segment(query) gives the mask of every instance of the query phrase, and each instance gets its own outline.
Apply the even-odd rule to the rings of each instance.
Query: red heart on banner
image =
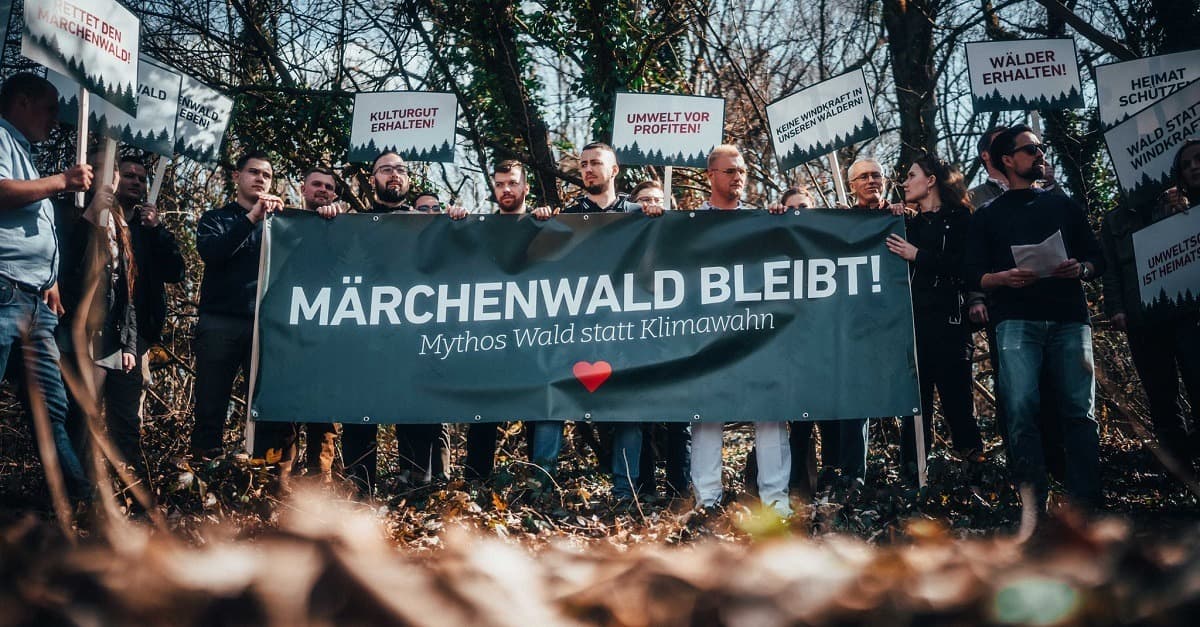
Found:
[[[585,361],[581,361],[574,364],[573,369],[573,374],[586,389],[591,393],[600,387],[612,374],[612,367],[607,361],[598,361],[594,363],[590,363]]]

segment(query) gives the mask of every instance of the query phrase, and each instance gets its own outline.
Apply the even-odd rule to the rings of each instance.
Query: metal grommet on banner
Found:
[[[258,418],[259,414],[257,410],[252,410],[251,413],[251,417],[256,418]]]
[[[702,417],[698,414],[694,414],[693,416],[693,420],[695,421],[699,421],[701,418]]]
[[[798,216],[801,215],[801,211],[799,210],[795,210],[793,214]]]
[[[484,221],[486,218],[487,217],[482,215],[478,217],[479,221]]]
[[[362,422],[366,423],[371,421],[371,418],[368,416],[363,416],[362,418]]]
[[[921,412],[922,411],[918,408],[913,408],[913,410],[912,410],[914,415],[916,414],[920,414]]]
[[[583,220],[587,221],[588,219],[589,221],[589,216],[586,214],[583,215]]]
[[[584,419],[588,421],[592,420],[591,419],[591,413],[589,412],[584,414]]]
[[[475,415],[474,418],[475,421],[480,421],[481,419],[481,415]]]
[[[804,412],[802,415],[803,418],[809,418],[809,414],[808,412]]]
[[[380,218],[376,215],[377,216],[373,216],[373,221],[378,222]]]
[[[689,216],[690,218],[694,218],[696,214],[694,213],[696,212],[689,212]]]

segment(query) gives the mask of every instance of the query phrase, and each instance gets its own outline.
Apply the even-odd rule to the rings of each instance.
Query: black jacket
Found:
[[[1010,246],[1036,244],[1061,230],[1068,257],[1093,264],[1092,280],[1104,273],[1105,265],[1101,249],[1082,206],[1064,195],[1032,189],[1008,191],[975,212],[970,219],[962,274],[968,290],[982,290],[980,282],[985,273],[996,273],[1016,267]],[[988,293],[989,319],[996,324],[1010,319],[1090,323],[1082,282],[1077,279],[1043,278],[1023,288],[1000,287]]]
[[[613,212],[623,212],[627,213],[638,212],[642,210],[641,205],[630,200],[628,194],[618,193],[613,203],[607,207],[601,207],[589,199],[586,194],[577,197],[567,204],[561,213],[590,213]]]
[[[156,227],[143,226],[138,216],[134,215],[130,220],[130,227],[134,257],[138,271],[136,279],[134,301],[138,314],[138,335],[149,343],[159,342],[166,315],[166,301],[164,284],[183,281],[185,274],[185,264],[174,235],[161,223]]]
[[[137,355],[137,317],[135,305],[129,300],[127,276],[130,261],[124,258],[118,267],[116,281],[112,280],[113,263],[108,254],[108,229],[96,226],[82,217],[66,218],[69,223],[68,235],[63,239],[61,269],[58,283],[63,306],[66,311],[57,328],[56,334],[63,350],[79,352],[71,334],[78,318],[86,308],[89,312],[89,321],[85,324],[91,335],[92,354],[96,359],[119,351]],[[90,307],[83,300],[89,273],[93,270],[97,271],[99,284]]]
[[[960,319],[963,288],[960,271],[964,252],[970,213],[963,207],[945,206],[939,211],[922,213],[906,218],[907,240],[918,249],[916,260],[909,264],[913,305],[916,315],[934,315]]]
[[[197,228],[197,250],[205,265],[201,286],[199,309],[200,313],[211,313],[250,319],[254,316],[263,225],[263,221],[251,222],[247,215],[248,211],[235,201],[222,207],[210,210],[200,218]]]

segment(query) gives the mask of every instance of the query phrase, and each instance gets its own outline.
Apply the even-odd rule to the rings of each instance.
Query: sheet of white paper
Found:
[[[1057,231],[1041,243],[1029,245],[1011,245],[1012,254],[1017,267],[1022,269],[1034,271],[1041,279],[1047,277],[1062,263],[1067,260],[1067,255],[1062,237],[1061,231]]]

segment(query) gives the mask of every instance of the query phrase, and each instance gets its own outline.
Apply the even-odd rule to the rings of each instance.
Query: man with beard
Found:
[[[304,210],[313,211],[328,219],[335,217],[348,211],[350,207],[346,202],[339,200],[338,186],[334,173],[331,169],[317,166],[309,169],[303,178],[300,189]]]
[[[445,441],[445,425],[436,424],[398,424],[394,426],[398,452],[399,477],[402,483],[423,484],[446,478],[449,451]],[[374,195],[370,206],[363,213],[416,213],[405,201],[411,185],[408,167],[395,151],[384,151],[374,159],[372,167],[372,184]],[[378,424],[343,424],[343,460],[347,476],[361,494],[370,495],[376,486],[376,469]]]
[[[143,416],[145,392],[152,382],[148,353],[150,346],[160,342],[166,315],[166,301],[165,284],[180,283],[184,278],[186,268],[179,246],[172,232],[162,224],[157,206],[144,202],[149,178],[145,164],[135,157],[127,156],[119,160],[116,196],[128,219],[137,276],[134,293],[134,303],[137,314],[138,347],[143,390],[139,402],[138,416]]]
[[[196,245],[198,253],[205,263],[193,348],[195,356],[195,424],[190,438],[193,457],[212,458],[223,454],[222,441],[234,381],[240,368],[248,381],[263,222],[268,215],[283,208],[282,199],[267,192],[273,180],[273,170],[267,156],[260,152],[247,152],[239,158],[232,176],[236,191],[235,199],[224,206],[207,211],[198,221]]]
[[[791,462],[786,422],[754,422],[758,474],[758,491],[762,503],[785,517],[791,514],[788,485]],[[691,478],[698,505],[709,508],[719,505],[723,497],[722,478],[723,461],[722,456],[723,422],[696,422],[692,426]],[[710,198],[696,210],[728,211],[757,209],[742,202],[741,196],[745,187],[747,172],[745,160],[737,147],[730,145],[716,146],[708,157],[706,174],[710,185]]]
[[[660,216],[664,213],[662,204],[639,204],[631,201],[627,194],[616,192],[615,183],[620,170],[613,147],[601,142],[593,142],[584,146],[581,152],[579,166],[584,193],[572,200],[561,213],[641,212],[648,216]],[[620,501],[632,500],[639,482],[642,427],[639,423],[613,424],[613,454],[612,458],[613,496]],[[542,421],[533,424],[534,463],[552,472],[560,452],[563,432],[561,423],[553,421]],[[534,210],[534,216],[543,219],[553,214],[549,208],[543,207]]]
[[[412,211],[411,207],[404,202],[411,185],[409,170],[404,160],[395,151],[383,151],[374,161],[372,167],[372,186],[374,197],[370,206],[364,209],[362,213],[391,213]]]
[[[994,323],[1001,364],[997,383],[1008,421],[1010,466],[1024,494],[1034,499],[1025,505],[1040,513],[1045,511],[1048,483],[1038,418],[1040,405],[1051,402],[1057,406],[1058,429],[1062,432],[1067,459],[1065,481],[1068,491],[1079,506],[1094,507],[1101,505],[1098,424],[1094,416],[1094,377],[1090,321],[1082,281],[1093,279],[1104,270],[1103,254],[1082,207],[1070,198],[1034,188],[1035,181],[1045,178],[1044,147],[1029,127],[1019,124],[995,136],[989,149],[992,163],[1006,176],[1010,189],[971,216],[963,274],[969,288],[988,292],[989,316]],[[1060,235],[1068,257],[1045,275],[1016,266],[1012,246],[1038,244],[1055,235]],[[1042,395],[1041,378],[1050,378],[1054,393]]]
[[[523,215],[527,213],[526,201],[530,190],[524,166],[517,160],[505,160],[496,165],[491,180],[493,195],[498,206],[495,215]],[[465,479],[484,479],[491,476],[494,470],[498,433],[502,425],[472,423],[467,427],[464,473]],[[528,423],[525,429],[527,444],[532,458],[536,459],[533,446],[533,423]],[[469,214],[465,208],[450,207],[447,215],[456,220],[464,218]],[[550,213],[544,213],[543,219],[548,219]]]
[[[302,431],[306,433],[306,446],[303,463],[307,475],[325,483],[332,482],[332,473],[336,452],[336,425],[332,423],[310,423],[264,422],[256,426],[256,442],[261,441],[263,450],[276,449],[282,453],[278,463],[283,481],[288,481],[299,454],[299,436]],[[304,175],[300,190],[303,205],[302,210],[315,212],[328,220],[348,211],[348,205],[338,200],[338,187],[333,171],[327,168],[317,166],[309,169]]]

